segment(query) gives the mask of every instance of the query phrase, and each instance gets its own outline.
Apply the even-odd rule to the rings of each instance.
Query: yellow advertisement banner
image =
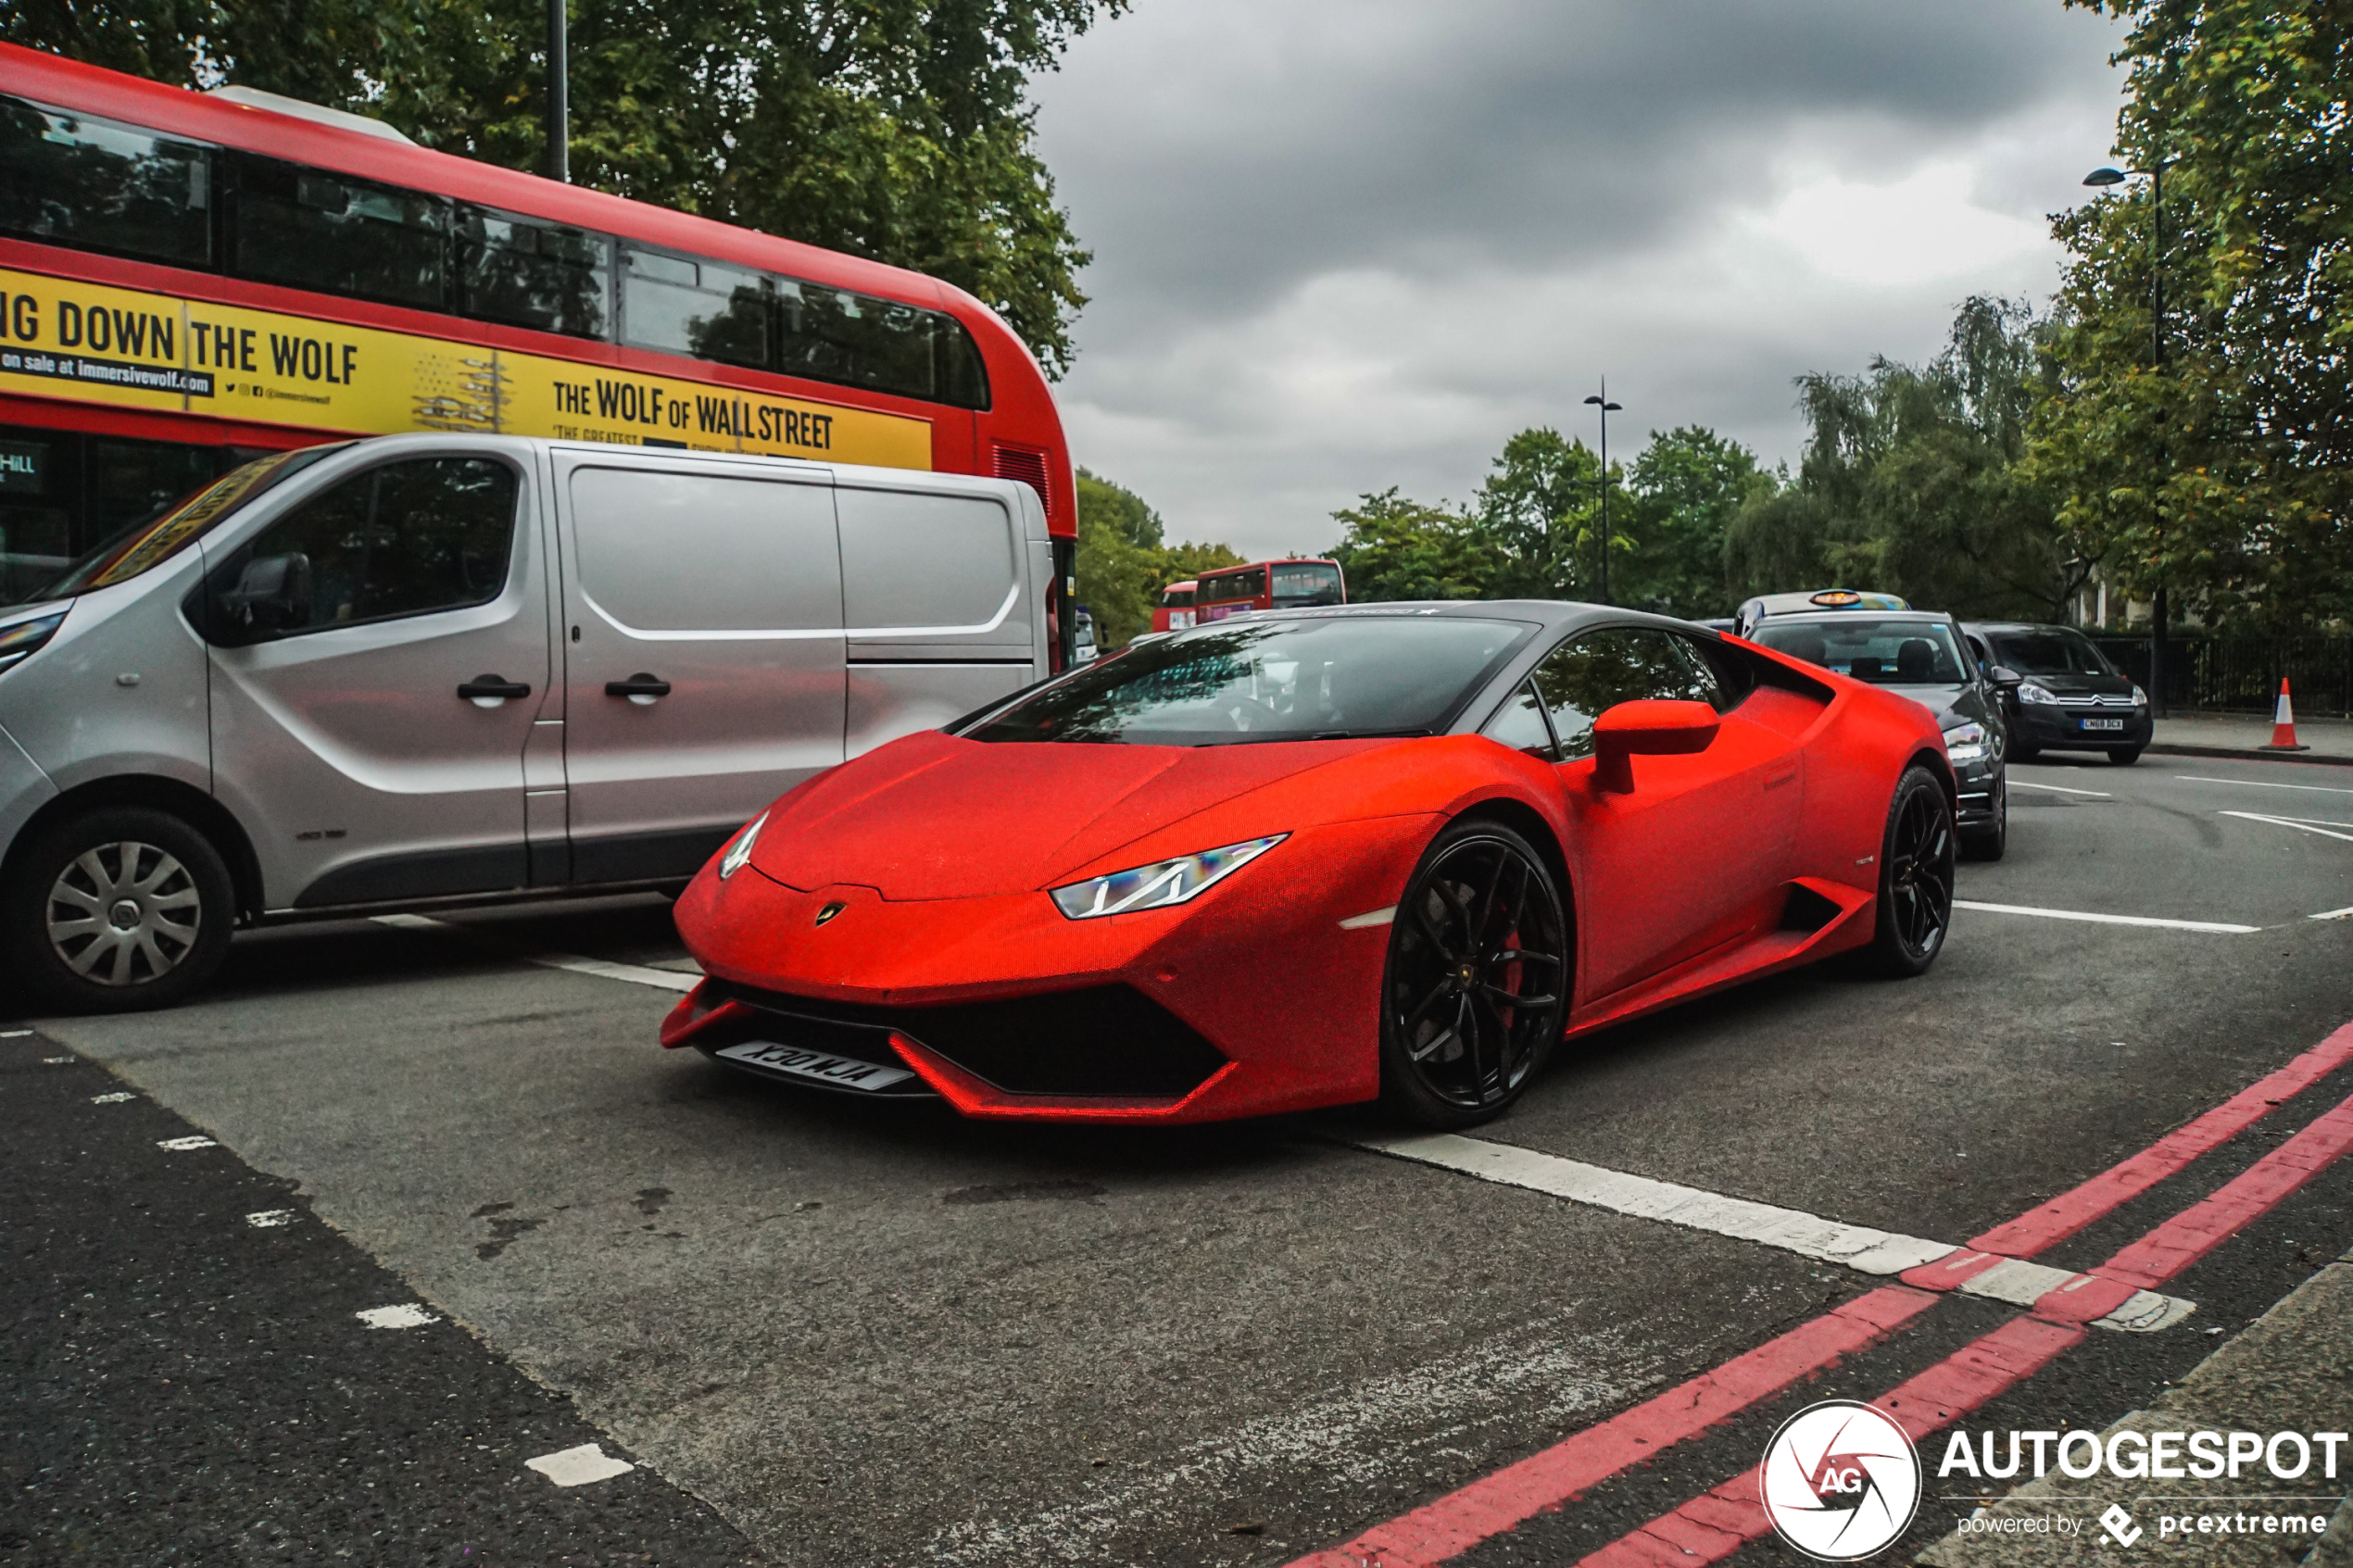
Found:
[[[923,470],[931,468],[931,427],[927,420],[434,338],[0,269],[0,392],[362,434],[429,431],[496,433],[621,445],[659,445]]]

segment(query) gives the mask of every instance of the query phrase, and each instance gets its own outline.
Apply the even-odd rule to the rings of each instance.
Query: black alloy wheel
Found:
[[[1427,1126],[1453,1129],[1486,1122],[1508,1107],[1547,1059],[1561,1035],[1573,970],[1560,891],[1543,858],[1523,836],[1499,823],[1474,820],[1453,823],[1433,841],[1395,909],[1385,977],[1381,1024],[1382,1097],[1395,1112]]]
[[[1873,956],[1883,972],[1906,978],[1926,972],[1941,950],[1949,930],[1956,879],[1956,840],[1951,802],[1940,779],[1928,767],[1916,764],[1906,771],[1895,789],[1883,840]]]

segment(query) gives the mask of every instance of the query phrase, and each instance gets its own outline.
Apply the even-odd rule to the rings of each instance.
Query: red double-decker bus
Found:
[[[1201,574],[1193,585],[1190,624],[1206,624],[1241,610],[1345,604],[1345,582],[1340,563],[1329,559],[1295,558],[1248,564]]]
[[[381,122],[253,92],[194,93],[0,44],[0,575],[38,576],[258,452],[362,434],[431,430],[492,432],[995,475],[1029,482],[1040,494],[1055,541],[1057,641],[1066,658],[1071,630],[1058,612],[1075,558],[1076,497],[1068,450],[1045,379],[1022,342],[978,299],[926,276],[420,147]]]

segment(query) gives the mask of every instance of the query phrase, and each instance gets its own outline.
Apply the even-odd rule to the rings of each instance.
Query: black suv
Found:
[[[2104,751],[2113,763],[2127,765],[2136,761],[2153,736],[2153,720],[2146,694],[2125,675],[2081,632],[2066,626],[2018,623],[1969,623],[1962,629],[1982,661],[2017,673],[2017,684],[2003,683],[2017,759],[2024,761],[2044,749]]]
[[[2001,859],[2007,846],[2007,797],[2005,759],[2010,738],[1995,675],[1971,656],[1953,618],[1944,613],[1856,606],[1774,609],[1768,606],[1755,617],[1743,610],[1753,642],[1859,680],[1892,687],[1936,713],[1957,784],[1957,822],[1963,853],[1982,861]]]

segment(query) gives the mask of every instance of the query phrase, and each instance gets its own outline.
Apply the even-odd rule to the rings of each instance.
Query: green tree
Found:
[[[1343,539],[1331,554],[1345,571],[1349,598],[1360,602],[1488,597],[1504,559],[1474,517],[1405,499],[1394,486],[1383,492],[1364,494],[1357,506],[1331,514],[1345,529]]]
[[[1471,508],[1480,540],[1497,563],[1482,592],[1491,596],[1579,599],[1592,596],[1598,568],[1601,463],[1591,448],[1549,428],[1533,428],[1511,436],[1493,463]],[[1613,464],[1613,483],[1622,483],[1622,475]],[[1615,541],[1620,551],[1629,547],[1630,540]]]
[[[966,289],[999,312],[1055,375],[1070,364],[1069,321],[1086,300],[1076,281],[1086,261],[1035,147],[1028,76],[1053,68],[1070,40],[1127,0],[573,0],[571,28],[571,167],[579,183],[926,272]],[[430,146],[522,169],[544,166],[545,5],[534,0],[22,0],[0,9],[0,38],[185,86],[235,82],[372,114]]]
[[[2117,148],[2131,169],[2162,169],[2162,211],[2148,180],[2058,218],[2054,230],[2075,255],[2059,294],[2056,391],[2035,419],[2030,468],[2055,494],[2061,521],[2129,588],[2165,587],[2214,621],[2286,626],[2353,616],[2353,125],[2344,108],[2353,45],[2353,8],[2339,0],[2070,0],[2131,24],[2120,59],[2132,67]]]
[[[1158,549],[1164,542],[1164,525],[1157,512],[1136,493],[1090,472],[1083,465],[1076,472],[1081,518],[1092,514],[1114,529],[1131,545],[1144,548]]]
[[[1813,373],[1798,379],[1799,401],[1811,431],[1793,487],[1759,487],[1743,503],[1726,530],[1725,557],[1732,585],[1742,595],[1837,583],[1894,591],[1919,605],[1966,615],[2061,619],[2094,564],[2059,523],[2052,495],[2022,464],[2030,410],[2047,389],[2044,324],[2025,306],[1974,297],[1961,307],[1944,351],[1924,369],[1876,358],[1863,376]]]
[[[1078,538],[1076,569],[1078,600],[1094,615],[1099,646],[1107,650],[1123,646],[1138,633],[1148,628],[1160,593],[1166,585],[1226,565],[1242,564],[1244,558],[1222,544],[1164,545],[1164,524],[1158,513],[1137,494],[1082,468],[1077,471]]]
[[[1613,562],[1613,593],[1619,602],[1689,619],[1727,614],[1733,599],[1726,579],[1725,544],[1733,518],[1753,495],[1770,493],[1775,483],[1745,445],[1700,427],[1683,427],[1666,433],[1653,432],[1648,445],[1629,467],[1627,483],[1632,505],[1613,514],[1613,532],[1621,515],[1631,545],[1625,557]]]

